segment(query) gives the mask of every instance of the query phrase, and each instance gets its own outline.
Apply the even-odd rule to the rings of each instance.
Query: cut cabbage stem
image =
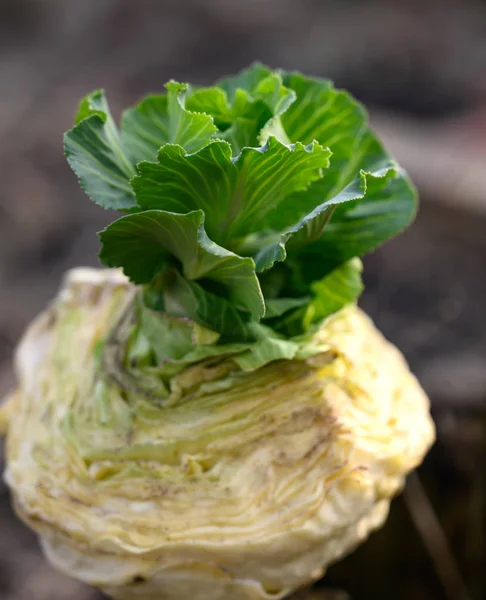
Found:
[[[175,395],[170,403],[163,396],[158,401],[109,380],[93,349],[108,338],[117,324],[130,322],[128,307],[135,288],[118,271],[72,271],[48,315],[42,315],[28,330],[17,353],[18,388],[9,405],[6,479],[12,490],[18,515],[40,534],[44,551],[57,568],[99,588],[118,600],[179,600],[182,596],[205,600],[276,600],[319,578],[327,567],[356,546],[385,521],[391,499],[403,486],[405,475],[418,464],[435,437],[427,399],[399,352],[383,338],[358,307],[348,306],[325,321],[314,337],[321,355],[269,363],[253,372],[240,369],[232,356],[220,358],[216,367],[200,361],[171,379]]]

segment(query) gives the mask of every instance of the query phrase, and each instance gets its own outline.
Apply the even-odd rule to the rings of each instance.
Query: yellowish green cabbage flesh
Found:
[[[403,487],[405,475],[419,464],[435,437],[427,398],[398,350],[384,339],[361,309],[351,305],[326,320],[316,335],[324,351],[308,359],[272,362],[254,372],[242,372],[229,356],[187,367],[170,381],[170,396],[159,402],[136,388],[119,387],[104,371],[97,352],[133,292],[132,284],[117,270],[77,269],[69,272],[58,298],[28,329],[19,347],[16,360],[18,387],[2,411],[8,426],[8,466],[5,474],[19,516],[39,534],[44,551],[54,566],[120,600],[276,600],[321,577],[327,566],[349,552],[385,521],[391,498]]]

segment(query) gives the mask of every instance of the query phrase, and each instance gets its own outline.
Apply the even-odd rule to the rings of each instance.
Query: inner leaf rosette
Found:
[[[66,155],[86,192],[100,205],[130,213],[109,225],[101,235],[103,246],[100,256],[105,266],[120,267],[133,282],[145,286],[144,307],[170,317],[185,318],[216,333],[210,345],[216,348],[231,344],[250,344],[255,367],[263,363],[254,357],[266,346],[265,361],[288,357],[309,340],[323,319],[359,298],[361,265],[358,259],[407,226],[415,214],[415,193],[403,170],[395,163],[369,129],[365,109],[346,92],[336,90],[328,80],[272,70],[258,64],[233,77],[221,81],[213,87],[195,87],[170,81],[165,94],[149,96],[123,114],[119,131],[111,116],[102,90],[89,95],[82,101],[75,126],[65,137]]]

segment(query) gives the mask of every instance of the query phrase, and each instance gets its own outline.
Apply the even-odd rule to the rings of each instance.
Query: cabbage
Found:
[[[18,515],[38,533],[46,556],[57,568],[122,600],[278,600],[321,577],[327,566],[351,550],[385,521],[391,498],[402,488],[406,474],[419,464],[434,438],[428,400],[399,352],[385,340],[356,303],[363,289],[361,257],[410,225],[416,210],[416,193],[408,177],[369,129],[363,106],[328,80],[268,69],[258,64],[207,89],[169,81],[164,94],[151,95],[124,113],[118,128],[101,89],[82,99],[74,127],[64,137],[66,157],[86,193],[101,207],[123,213],[102,232],[100,260],[109,270],[77,269],[69,272],[58,296],[29,328],[18,349],[16,361],[18,388],[1,411],[0,424],[8,429],[6,477]]]
[[[101,589],[115,599],[275,600],[322,576],[327,566],[352,550],[386,519],[391,498],[402,488],[406,474],[419,464],[434,438],[428,400],[397,349],[387,342],[361,310],[352,304],[325,319],[312,340],[321,351],[306,358],[274,361],[252,371],[241,369],[231,353],[201,360],[170,376],[139,360],[136,371],[130,372],[130,352],[142,353],[148,342],[127,332],[121,359],[131,377],[123,387],[104,362],[109,336],[125,313],[136,289],[118,270],[71,270],[55,302],[29,327],[15,356],[19,387],[9,400],[8,461],[6,476],[18,515],[38,533],[46,556],[59,570]]]

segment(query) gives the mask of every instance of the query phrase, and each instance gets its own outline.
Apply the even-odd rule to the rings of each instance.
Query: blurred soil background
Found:
[[[329,77],[370,106],[372,122],[418,185],[423,201],[414,227],[365,260],[366,291],[361,302],[387,336],[401,347],[431,398],[439,439],[418,473],[441,525],[438,533],[415,485],[393,503],[388,524],[352,555],[332,568],[320,587],[346,591],[353,600],[481,600],[486,598],[485,567],[486,369],[486,3],[479,0],[406,1],[380,0],[188,0],[151,2],[139,0],[0,0],[0,397],[13,385],[12,352],[22,331],[55,293],[64,270],[75,265],[97,265],[98,241],[95,232],[112,218],[85,198],[62,155],[62,133],[71,126],[79,97],[91,90],[104,86],[115,114],[147,92],[160,90],[168,78],[207,84],[258,59],[268,64]],[[34,536],[13,516],[6,487],[0,485],[0,598],[4,600],[101,600],[99,594],[54,572],[42,559]],[[426,536],[417,532],[409,508],[422,523]],[[454,558],[451,566],[440,534],[444,534]],[[339,592],[332,598],[349,598]]]

